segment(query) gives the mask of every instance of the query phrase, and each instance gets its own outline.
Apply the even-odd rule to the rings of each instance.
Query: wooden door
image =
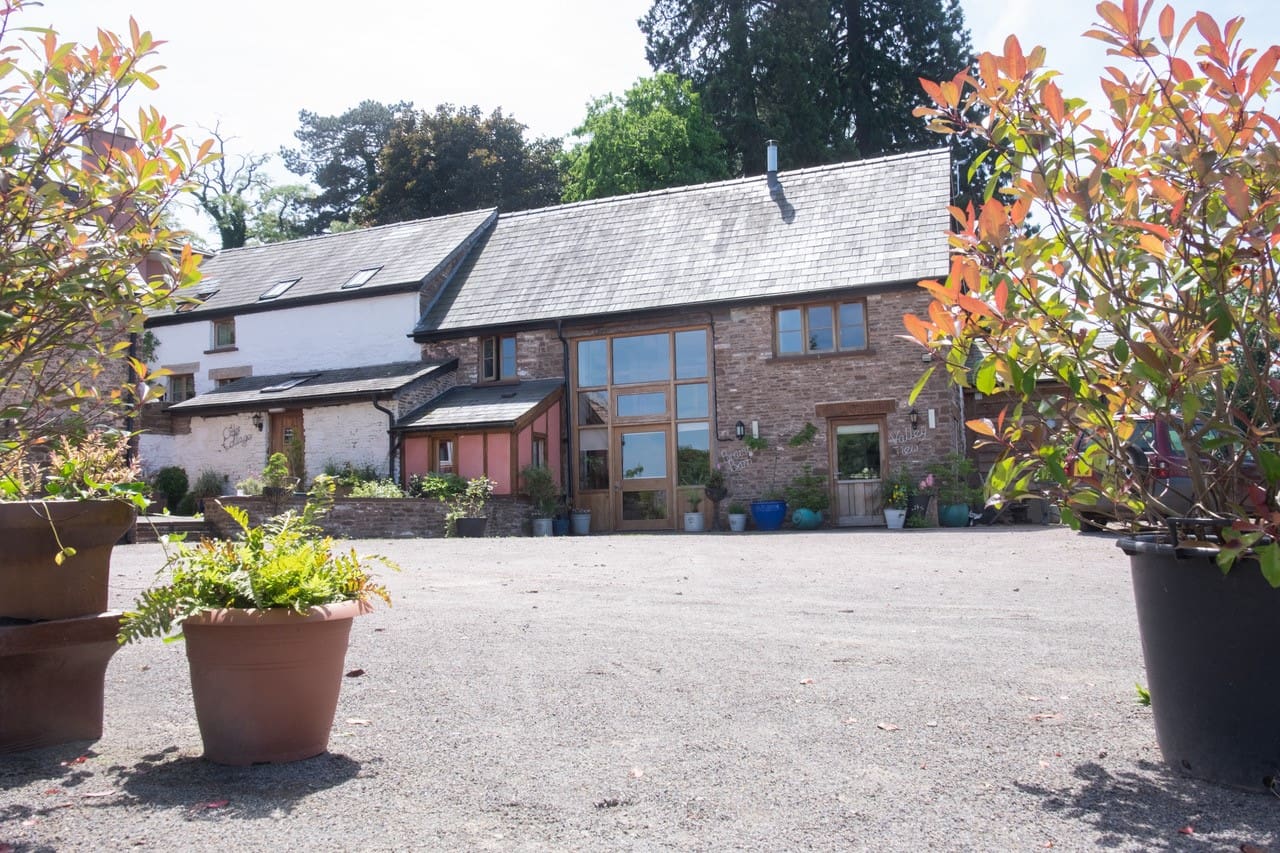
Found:
[[[881,419],[838,422],[833,425],[831,447],[831,469],[835,477],[836,511],[836,523],[841,526],[871,526],[884,524],[881,479],[884,465],[887,461],[884,424]]]
[[[283,453],[290,459],[290,475],[301,478],[305,477],[305,471],[302,470],[305,458],[305,444],[303,428],[303,414],[301,410],[289,410],[271,414],[269,453]]]
[[[619,465],[614,482],[617,496],[618,530],[652,530],[673,528],[674,498],[670,428],[665,426],[637,426],[620,428],[615,434],[616,449],[615,456]]]

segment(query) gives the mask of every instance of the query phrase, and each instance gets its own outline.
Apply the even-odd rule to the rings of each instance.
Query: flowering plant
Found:
[[[882,482],[882,492],[885,508],[906,510],[912,493],[911,482],[905,471],[900,471],[887,476]]]

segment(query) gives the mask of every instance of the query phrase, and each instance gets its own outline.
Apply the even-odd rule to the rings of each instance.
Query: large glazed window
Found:
[[[612,366],[613,370],[613,385],[659,382],[669,380],[671,376],[670,353],[670,335],[664,333],[638,336],[620,337],[613,340]]]

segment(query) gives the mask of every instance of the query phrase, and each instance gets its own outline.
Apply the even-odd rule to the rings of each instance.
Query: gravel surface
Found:
[[[1134,684],[1144,679],[1126,560],[1109,537],[1053,528],[994,529],[358,542],[359,549],[387,554],[405,567],[387,577],[396,605],[356,621],[346,667],[364,674],[345,679],[328,755],[288,765],[227,769],[203,762],[182,645],[153,642],[123,648],[108,669],[104,738],[0,759],[0,851],[13,850],[1039,850],[1236,850],[1244,843],[1280,852],[1280,800],[1183,779],[1161,765],[1149,710],[1137,705]],[[124,608],[163,563],[159,545],[117,547],[113,562],[113,601]]]

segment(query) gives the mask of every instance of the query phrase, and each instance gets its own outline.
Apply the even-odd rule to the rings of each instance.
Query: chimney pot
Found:
[[[767,171],[770,176],[775,176],[778,170],[778,144],[776,140],[768,140],[767,145]]]

